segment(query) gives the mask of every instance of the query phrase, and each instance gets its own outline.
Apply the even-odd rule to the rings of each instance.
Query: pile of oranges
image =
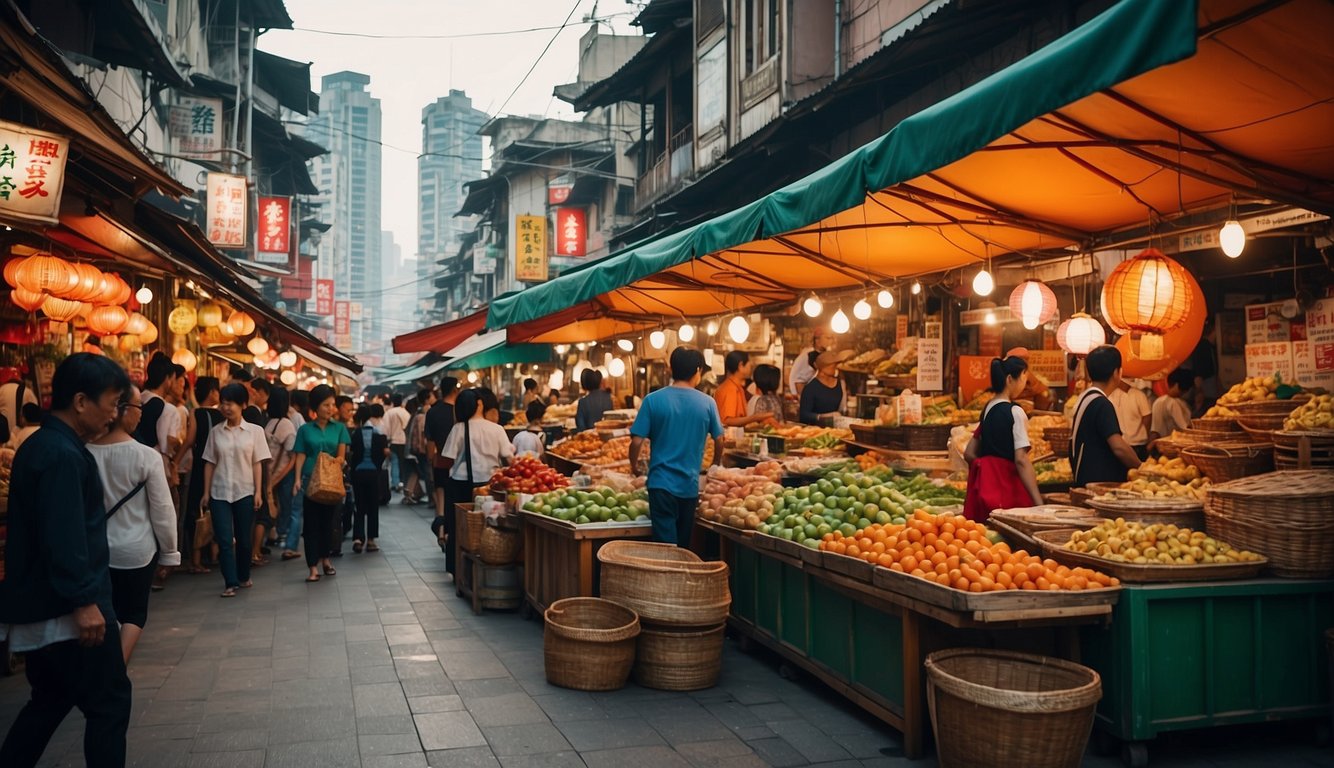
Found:
[[[823,535],[820,550],[862,559],[868,562],[945,586],[969,592],[983,592],[1009,590],[1092,590],[1118,585],[1118,579],[1086,568],[1069,568],[1052,560],[1030,555],[1024,550],[1012,551],[1006,543],[991,543],[984,526],[960,516],[931,514],[920,509],[904,524],[872,525],[849,537],[836,531]]]

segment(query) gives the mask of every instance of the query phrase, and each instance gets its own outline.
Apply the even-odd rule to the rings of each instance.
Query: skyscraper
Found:
[[[311,160],[312,177],[319,188],[324,213],[332,227],[322,241],[316,269],[319,277],[335,280],[335,300],[362,304],[364,321],[353,324],[353,338],[333,341],[349,341],[352,353],[373,345],[382,335],[381,173],[381,104],[369,93],[370,76],[345,70],[322,78],[319,114],[307,124],[310,139],[330,149],[328,154]]]
[[[469,217],[454,218],[464,202],[464,184],[482,177],[482,138],[478,132],[488,118],[484,112],[473,108],[471,99],[461,90],[451,90],[449,94],[426,106],[422,111],[423,154],[418,161],[419,187],[418,256],[418,304],[425,309],[432,305],[436,291],[433,281],[440,267],[436,263],[439,259],[456,255],[463,236],[474,228],[476,222]]]

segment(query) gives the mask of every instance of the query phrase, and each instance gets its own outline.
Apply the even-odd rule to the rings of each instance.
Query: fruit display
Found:
[[[1092,529],[1072,533],[1064,548],[1117,562],[1139,564],[1172,565],[1220,564],[1260,561],[1262,557],[1256,553],[1238,550],[1201,532],[1168,524],[1146,524],[1118,519],[1107,521]]]
[[[1070,422],[1060,415],[1041,415],[1029,417],[1027,430],[1030,440],[1030,456],[1037,458],[1049,456],[1053,454],[1051,447],[1045,436],[1045,429],[1055,427],[1070,427]]]
[[[1334,398],[1328,394],[1322,394],[1314,397],[1293,410],[1284,423],[1284,429],[1289,431],[1304,430],[1334,430]]]
[[[727,469],[716,467],[709,470],[699,502],[698,514],[704,519],[722,523],[736,528],[758,530],[762,521],[773,515],[778,495],[783,491],[779,482],[783,473],[782,465],[775,461],[767,461],[746,469]]]
[[[595,455],[601,450],[604,442],[596,431],[584,431],[557,443],[549,448],[549,452],[567,459],[576,460]]]
[[[1179,458],[1150,457],[1141,464],[1139,468],[1129,470],[1127,476],[1129,481],[1158,478],[1185,484],[1203,477],[1199,469]]]
[[[1070,568],[1049,559],[1042,559],[1023,550],[1013,551],[982,525],[957,515],[935,515],[919,510],[902,524],[873,525],[849,535],[839,531],[831,531],[821,537],[819,548],[827,552],[859,558],[871,563],[951,588],[974,593],[1013,590],[1096,590],[1118,585],[1118,579],[1087,568]]]
[[[582,459],[583,463],[595,466],[604,466],[629,461],[629,448],[631,437],[625,436],[605,441],[597,452]]]
[[[1280,387],[1286,387],[1279,376],[1268,376],[1264,377],[1251,377],[1233,386],[1216,401],[1220,405],[1227,406],[1245,403],[1278,399],[1278,392]]]
[[[568,486],[569,479],[532,456],[522,456],[517,458],[509,465],[497,470],[490,478],[490,486],[492,490],[533,494],[546,492]]]
[[[1225,405],[1214,405],[1205,412],[1204,418],[1211,419],[1235,419],[1239,414],[1237,411]]]
[[[916,343],[909,343],[889,357],[877,364],[873,372],[875,376],[904,376],[913,375],[917,372],[918,356]]]
[[[1069,458],[1062,458],[1049,462],[1038,462],[1033,465],[1036,476],[1037,484],[1042,485],[1061,484],[1073,482],[1073,472]]]
[[[790,444],[796,444],[802,447],[814,450],[830,450],[839,446],[843,440],[852,438],[851,430],[802,425],[768,426],[763,430],[764,434],[782,437]]]
[[[643,521],[648,519],[648,503],[645,491],[617,492],[609,487],[584,489],[567,488],[539,494],[524,505],[523,510],[578,524]]]
[[[1128,496],[1140,498],[1179,499],[1194,501],[1203,501],[1211,482],[1206,478],[1200,477],[1184,482],[1151,476],[1142,476],[1134,480],[1129,480],[1118,487],[1116,495],[1122,497]]]
[[[945,395],[937,397],[922,397],[922,425],[957,425],[977,422],[980,418],[980,410],[972,410],[960,409],[952,396]]]
[[[889,357],[889,352],[883,349],[871,349],[857,355],[844,362],[841,367],[846,370],[869,373],[874,371],[877,364]]]
[[[849,536],[876,523],[887,524],[906,521],[917,509],[953,508],[962,503],[964,492],[942,481],[930,480],[921,475],[881,478],[867,474],[850,473],[834,474],[808,486],[783,489],[775,502],[773,514],[763,521],[757,530],[815,548],[820,537],[835,529]]]
[[[544,422],[562,421],[562,420],[574,418],[577,410],[577,403],[550,405],[545,412],[544,417]]]

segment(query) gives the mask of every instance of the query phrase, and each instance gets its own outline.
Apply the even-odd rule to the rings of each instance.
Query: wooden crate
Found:
[[[525,558],[524,589],[526,604],[540,615],[554,601],[570,597],[597,597],[596,552],[607,541],[621,539],[650,539],[651,527],[647,522],[615,524],[591,524],[579,525],[531,512],[521,511]]]

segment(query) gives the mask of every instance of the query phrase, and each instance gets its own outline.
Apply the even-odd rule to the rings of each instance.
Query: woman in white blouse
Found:
[[[254,586],[250,578],[253,519],[263,501],[263,462],[271,458],[264,431],[259,427],[243,420],[242,413],[248,402],[248,391],[243,385],[234,383],[221,388],[220,409],[225,420],[211,430],[204,451],[204,493],[202,503],[210,512],[216,542],[219,549],[219,563],[226,585],[220,597],[234,597],[238,589]]]
[[[155,570],[159,579],[166,577],[169,568],[180,565],[181,557],[177,545],[177,521],[161,455],[153,448],[139,443],[133,436],[140,424],[141,392],[133,386],[119,407],[118,417],[110,432],[87,446],[97,464],[104,489],[104,501],[109,514],[106,525],[109,550],[114,609],[121,626],[121,643],[124,660],[128,662],[146,623],[150,592]]]
[[[459,395],[455,404],[456,422],[448,434],[440,454],[451,464],[448,473],[449,484],[446,490],[446,511],[444,525],[447,535],[454,536],[454,504],[472,502],[475,489],[488,483],[494,471],[514,457],[515,450],[503,427],[486,416],[489,412],[498,415],[498,402],[494,393],[488,388],[467,389]],[[454,558],[455,547],[451,543],[446,549],[446,569],[452,576],[455,567]]]

